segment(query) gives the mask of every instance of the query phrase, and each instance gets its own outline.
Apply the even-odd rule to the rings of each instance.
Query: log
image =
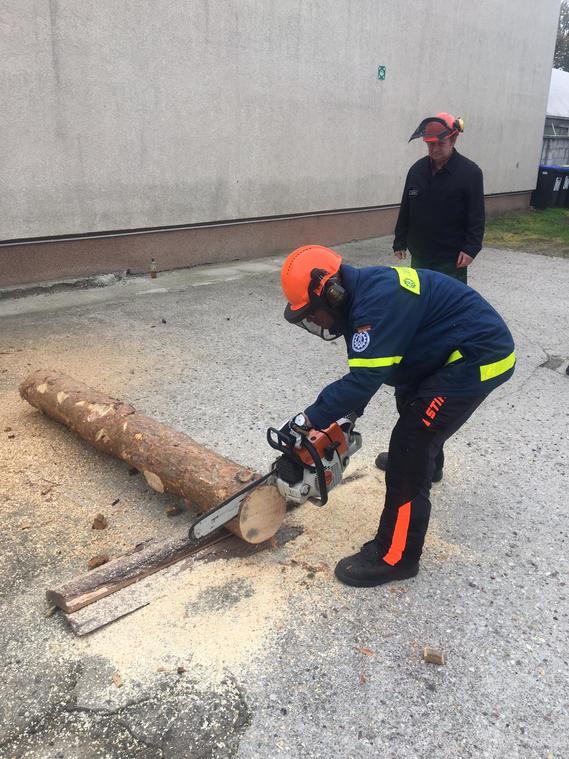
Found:
[[[32,405],[55,420],[67,426],[101,451],[116,456],[142,472],[148,484],[156,491],[174,493],[204,513],[236,493],[260,475],[210,450],[185,435],[158,421],[137,412],[133,406],[106,395],[60,372],[41,369],[28,376],[20,385],[20,395]],[[286,510],[285,500],[274,485],[263,485],[251,491],[243,500],[239,515],[225,526],[234,534],[249,543],[262,543],[276,533],[284,518]]]

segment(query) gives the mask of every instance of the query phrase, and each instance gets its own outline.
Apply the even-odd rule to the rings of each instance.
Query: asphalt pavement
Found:
[[[365,442],[346,473],[354,476],[334,491],[325,509],[308,504],[288,514],[287,521],[304,527],[303,535],[280,549],[243,560],[214,563],[157,586],[156,597],[148,606],[82,639],[74,634],[59,613],[50,614],[44,592],[84,571],[89,557],[102,552],[114,557],[148,537],[166,537],[186,531],[193,514],[167,515],[173,498],[152,492],[144,480],[21,401],[16,388],[28,372],[44,367],[59,369],[169,424],[232,459],[263,471],[273,459],[264,431],[312,403],[321,387],[345,373],[345,347],[325,343],[283,322],[278,257],[159,274],[157,278],[110,278],[101,285],[0,298],[0,468],[3,473],[0,505],[0,757],[46,759],[233,757],[240,759],[457,759],[566,759],[569,755],[568,451],[569,401],[569,260],[486,248],[471,267],[470,281],[506,318],[516,341],[518,363],[513,379],[493,393],[446,447],[445,479],[432,488],[432,521],[420,573],[415,579],[375,589],[344,588],[333,577],[334,563],[374,535],[384,496],[383,475],[372,466],[376,454],[385,448],[397,413],[391,388],[381,388],[358,425]],[[392,264],[388,237],[336,247],[354,265]],[[423,661],[424,646],[440,649],[446,660],[441,666]],[[91,527],[94,514],[105,513],[110,527],[99,532]]]

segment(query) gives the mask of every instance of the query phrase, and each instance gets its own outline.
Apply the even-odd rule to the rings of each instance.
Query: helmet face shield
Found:
[[[284,315],[286,321],[292,324],[297,324],[309,316],[312,310],[312,306],[308,304],[301,308],[297,309],[293,309],[288,302],[285,308]]]
[[[409,142],[420,137],[426,142],[443,142],[457,130],[452,130],[442,118],[434,117],[428,117],[421,122],[409,139]]]
[[[331,341],[336,339],[341,336],[342,332],[340,326],[335,323],[329,328],[317,324],[314,320],[312,309],[310,305],[296,311],[292,310],[289,303],[287,304],[284,314],[286,321],[302,328],[311,334],[315,335],[326,341]]]
[[[409,139],[409,142],[418,138],[422,138],[424,142],[431,143],[440,143],[464,131],[464,122],[462,117],[455,118],[452,114],[445,112],[439,112],[434,116],[430,116],[422,120],[421,122]]]
[[[333,340],[344,333],[342,309],[346,294],[338,280],[342,257],[331,249],[316,245],[310,245],[296,249],[286,258],[281,271],[281,284],[287,303],[284,314],[286,320],[325,340]]]
[[[310,318],[304,319],[296,324],[310,333],[315,335],[326,341],[332,341],[341,336],[341,332],[338,333],[334,332],[327,328],[318,325],[314,322],[309,320]]]

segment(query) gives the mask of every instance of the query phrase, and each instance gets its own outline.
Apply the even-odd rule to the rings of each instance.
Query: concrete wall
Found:
[[[530,191],[535,185],[560,1],[534,0],[332,0],[48,0],[0,0],[0,123],[3,157],[0,175],[0,236],[2,240],[173,225],[398,203],[407,167],[425,151],[421,143],[407,144],[407,138],[423,115],[447,109],[465,118],[466,128],[458,147],[483,166],[488,194]],[[377,80],[379,64],[387,66],[385,81]]]
[[[193,266],[208,263],[216,263],[285,254],[297,247],[309,243],[332,245],[392,234],[399,207],[387,206],[378,209],[312,214],[253,221],[198,225],[179,229],[138,233],[123,233],[61,240],[54,238],[43,242],[0,245],[0,288],[13,289],[26,284],[84,277],[112,272],[137,274],[148,272],[153,257],[159,271]],[[485,199],[487,215],[528,210],[531,192],[498,194]],[[5,290],[0,290],[1,299]]]

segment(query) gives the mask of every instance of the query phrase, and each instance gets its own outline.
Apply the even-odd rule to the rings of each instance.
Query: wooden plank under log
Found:
[[[158,572],[150,576],[142,576],[126,587],[114,586],[110,595],[102,596],[94,603],[83,607],[72,613],[65,613],[64,617],[75,633],[80,636],[90,633],[149,604],[153,600],[164,593],[165,584],[176,583],[180,574],[190,571],[196,564],[222,559],[243,558],[265,550],[279,548],[302,533],[302,528],[297,526],[281,528],[270,540],[260,544],[248,544],[226,532],[225,539],[212,543],[198,551],[165,568],[159,568]],[[53,592],[62,595],[62,589]]]
[[[205,552],[212,546],[222,541],[228,540],[233,535],[225,530],[206,540],[197,543],[189,539],[187,533],[182,536],[162,541],[150,541],[139,548],[124,554],[96,569],[76,577],[58,588],[46,590],[47,601],[68,613],[72,613],[92,603],[177,562],[194,553]]]
[[[169,492],[181,497],[204,513],[240,490],[260,475],[208,449],[187,436],[156,420],[138,413],[133,406],[103,394],[60,372],[41,369],[28,376],[20,385],[20,394],[24,399],[47,415],[70,428],[100,450],[120,458],[143,473],[149,485],[158,492]],[[243,500],[239,515],[225,527],[248,543],[262,543],[277,532],[286,514],[285,500],[274,485],[262,485],[249,493]]]

